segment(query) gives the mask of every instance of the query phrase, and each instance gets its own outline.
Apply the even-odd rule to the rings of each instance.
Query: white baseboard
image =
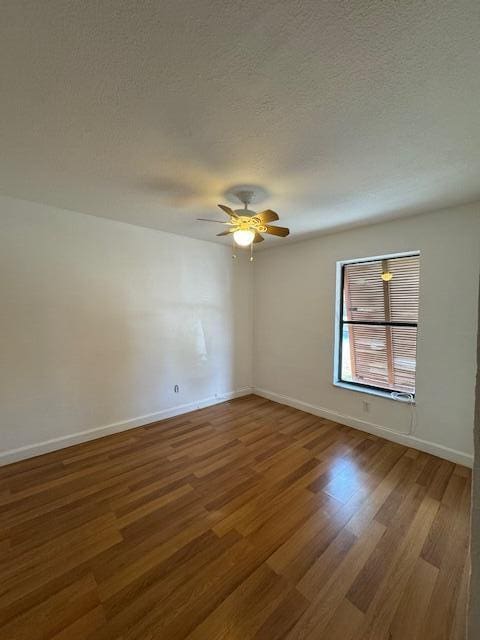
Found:
[[[8,464],[84,442],[158,421],[224,402],[231,399],[247,395],[253,392],[251,387],[246,387],[237,390],[185,404],[172,407],[161,411],[122,421],[55,438],[14,449],[0,452],[0,466]]]
[[[223,394],[216,397],[211,397],[186,404],[180,405],[157,412],[75,433],[14,449],[0,452],[0,466],[1,466],[63,448],[165,419],[224,402],[231,399],[244,396],[252,393],[271,400],[369,433],[431,454],[471,468],[473,464],[473,455],[459,451],[378,425],[320,407],[260,388],[245,387],[241,389]]]
[[[343,424],[409,447],[414,448],[467,467],[473,468],[473,455],[446,447],[442,445],[420,439],[412,435],[402,433],[392,429],[345,415],[264,389],[253,387],[253,393],[276,402]]]

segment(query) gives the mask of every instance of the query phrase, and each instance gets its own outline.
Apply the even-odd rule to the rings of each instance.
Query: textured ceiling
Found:
[[[391,217],[396,217],[480,198],[480,47],[480,5],[479,1],[399,0],[264,0],[228,2],[224,0],[60,1],[3,0],[0,46],[2,83],[0,188],[5,194],[204,239],[213,239],[217,227],[194,221],[197,216],[213,217],[225,189],[236,183],[262,184],[272,195],[262,205],[276,209],[294,238]]]

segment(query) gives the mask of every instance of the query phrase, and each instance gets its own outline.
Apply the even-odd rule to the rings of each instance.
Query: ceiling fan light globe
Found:
[[[247,247],[251,245],[255,237],[255,232],[249,229],[240,229],[235,231],[233,235],[236,244],[242,247]]]

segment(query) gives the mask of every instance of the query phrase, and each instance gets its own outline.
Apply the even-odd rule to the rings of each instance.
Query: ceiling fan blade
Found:
[[[255,217],[259,219],[263,224],[274,221],[279,220],[279,217],[277,213],[272,210],[268,209],[256,214]]]
[[[219,204],[218,206],[228,215],[231,217],[236,218],[238,218],[238,214],[229,207],[225,205]]]
[[[217,234],[215,235],[220,236],[224,236],[229,235],[235,231],[234,227],[224,231]]]
[[[256,232],[255,235],[254,240],[253,238],[253,243],[256,243],[264,241],[264,239],[260,233]]]
[[[200,218],[195,219],[198,221],[205,221],[214,222],[219,224],[228,225],[232,224],[231,222],[219,221],[219,220]]]
[[[275,226],[266,225],[266,232],[272,235],[283,237],[285,237],[289,235],[289,229],[285,227]]]

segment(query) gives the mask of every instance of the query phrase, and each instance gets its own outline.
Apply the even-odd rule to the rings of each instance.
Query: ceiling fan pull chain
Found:
[[[253,250],[253,241],[250,245],[250,262],[253,262],[254,261]]]
[[[235,251],[235,242],[232,234],[232,260],[235,260],[237,257]]]

